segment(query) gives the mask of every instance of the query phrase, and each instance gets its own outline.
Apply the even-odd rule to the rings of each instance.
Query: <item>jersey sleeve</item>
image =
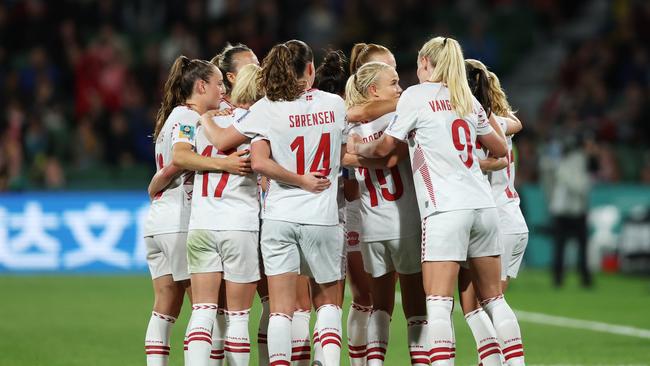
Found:
[[[343,145],[347,143],[347,139],[349,134],[349,125],[347,122],[345,103],[341,97],[337,97],[334,108],[335,118],[336,122],[337,120],[337,125],[340,129],[341,133],[341,144]]]
[[[406,141],[411,131],[416,128],[418,113],[418,108],[412,101],[414,99],[411,92],[407,89],[402,95],[398,102],[395,114],[385,130],[385,133],[401,141]]]
[[[258,136],[268,140],[268,129],[269,125],[268,114],[264,112],[266,111],[264,100],[261,100],[256,103],[247,111],[240,116],[236,117],[233,125],[236,130],[247,137],[253,139]]]
[[[493,130],[490,124],[489,125],[489,120],[483,107],[477,99],[473,97],[473,110],[474,118],[476,118],[476,127],[477,135],[485,135],[490,134]]]
[[[182,115],[179,120],[175,122],[172,128],[172,137],[171,142],[172,146],[178,143],[187,143],[195,147],[196,141],[196,135],[198,122],[200,118],[197,113],[188,113]]]

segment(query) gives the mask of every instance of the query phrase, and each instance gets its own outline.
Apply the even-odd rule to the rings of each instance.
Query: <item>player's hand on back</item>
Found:
[[[251,161],[249,153],[249,150],[241,150],[233,153],[220,160],[226,164],[220,169],[233,174],[240,175],[246,175],[252,173],[251,165]]]
[[[361,136],[360,136],[356,134],[350,134],[347,141],[346,147],[346,151],[351,154],[357,154],[356,147],[357,144],[362,143],[362,141]]]
[[[327,189],[331,184],[330,180],[326,176],[319,172],[311,172],[302,176],[301,177],[301,181],[300,188],[312,193],[319,193]]]

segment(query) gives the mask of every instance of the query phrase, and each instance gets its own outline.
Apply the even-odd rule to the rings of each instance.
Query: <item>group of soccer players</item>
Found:
[[[185,365],[248,365],[250,352],[249,315],[256,290],[263,306],[258,336],[259,365],[340,365],[344,281],[347,276],[353,299],[346,322],[350,365],[384,365],[397,280],[400,284],[411,365],[453,365],[456,351],[452,317],[454,291],[458,285],[461,307],[476,341],[479,365],[524,365],[523,345],[517,319],[503,296],[509,278],[516,277],[527,241],[527,229],[514,186],[512,135],[523,127],[512,111],[496,76],[477,60],[465,60],[457,40],[437,36],[424,44],[416,57],[419,84],[401,91],[394,55],[385,46],[360,43],[353,47],[347,71],[342,51],[330,52],[317,69],[310,46],[296,39],[274,46],[259,66],[257,56],[245,45],[228,46],[210,62],[179,57],[170,69],[154,131],[157,171],[148,188],[152,202],[146,225],[147,258],[153,281],[155,300],[145,339],[147,365],[167,365],[171,328],[179,314],[186,292],[192,303],[192,313],[185,335]],[[317,310],[312,345],[310,323],[311,309]]]

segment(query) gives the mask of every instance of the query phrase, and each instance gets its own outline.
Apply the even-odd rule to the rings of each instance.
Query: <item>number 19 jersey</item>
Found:
[[[487,179],[481,172],[474,144],[477,135],[490,134],[492,130],[484,111],[479,102],[474,98],[474,110],[462,118],[452,109],[449,89],[441,83],[426,82],[411,87],[403,92],[397,106],[396,117],[386,130],[387,134],[401,140],[409,142],[412,169],[421,216],[423,218],[438,212],[495,207]]]
[[[420,217],[415,208],[417,204],[409,160],[405,159],[396,166],[389,169],[369,169],[364,167],[355,169],[355,176],[358,182],[361,195],[361,242],[371,242],[398,239],[420,234]],[[395,113],[390,113],[368,123],[355,125],[349,131],[360,136],[365,143],[379,139],[388,125],[396,117]]]
[[[259,209],[257,176],[253,174],[243,176],[231,174],[223,171],[206,172],[196,172],[194,183],[194,189],[189,227],[190,230],[226,230],[259,231]],[[219,151],[209,142],[202,129],[199,125],[196,136],[196,147],[199,154],[210,157],[223,158],[236,151],[249,150],[251,146],[247,143],[227,151]],[[248,111],[241,109],[235,109],[232,114],[214,117],[213,121],[222,128],[230,126],[234,120]]]
[[[239,132],[251,138],[258,136],[270,142],[273,160],[287,170],[302,175],[312,172],[322,172],[332,183],[328,189],[318,194],[308,192],[298,187],[290,186],[272,179],[263,204],[263,218],[267,219],[314,225],[338,225],[337,189],[340,164],[341,144],[347,142],[344,136],[345,122],[345,107],[343,99],[337,95],[313,89],[304,92],[298,99],[291,101],[271,101],[265,97],[253,105],[247,115],[237,120],[234,125]]]

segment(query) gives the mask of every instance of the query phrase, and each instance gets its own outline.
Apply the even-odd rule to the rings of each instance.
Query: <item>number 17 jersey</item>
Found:
[[[259,231],[259,208],[257,176],[253,174],[242,176],[222,171],[205,172],[196,172],[194,180],[194,193],[192,199],[192,207],[189,225],[189,230],[224,230]],[[196,149],[199,154],[210,157],[223,158],[236,151],[249,150],[251,146],[247,143],[227,151],[218,151],[208,140],[204,133],[203,128],[199,126],[196,135]],[[233,120],[247,111],[236,108],[232,114],[214,117],[213,121],[222,128],[230,126]]]

